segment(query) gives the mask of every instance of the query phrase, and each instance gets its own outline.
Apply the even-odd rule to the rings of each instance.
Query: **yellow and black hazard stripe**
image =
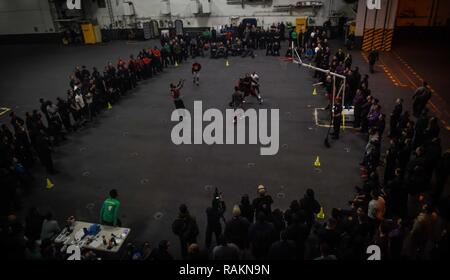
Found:
[[[375,29],[365,29],[364,31],[363,38],[362,50],[367,51],[371,50],[372,46],[373,38],[375,31]]]
[[[362,50],[367,51],[374,49],[381,51],[390,51],[392,46],[393,33],[393,29],[374,28],[364,29],[363,39]]]
[[[372,48],[377,50],[381,50],[383,39],[384,30],[382,29],[375,29],[375,31],[373,39]]]
[[[393,39],[394,29],[386,29],[384,32],[383,44],[382,49],[384,51],[390,51],[392,48],[392,43]]]

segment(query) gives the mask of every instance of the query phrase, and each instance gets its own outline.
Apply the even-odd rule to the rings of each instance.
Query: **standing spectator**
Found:
[[[57,105],[59,116],[60,114],[61,119],[66,131],[69,132],[73,129],[72,128],[70,117],[70,110],[69,106],[66,101],[58,97],[57,98]]]
[[[434,202],[438,202],[441,197],[443,191],[447,181],[448,181],[448,176],[450,173],[450,152],[448,149],[442,156],[439,160],[437,164],[435,172],[436,180],[435,188],[433,192],[433,196]]]
[[[392,178],[393,180],[395,170],[397,165],[398,152],[398,148],[397,139],[393,137],[390,141],[390,146],[386,152],[385,161],[384,183],[385,187]]]
[[[219,198],[214,198],[212,202],[212,207],[208,207],[206,210],[207,220],[207,225],[206,229],[205,240],[206,247],[208,250],[211,246],[212,235],[215,234],[216,239],[216,243],[218,241],[218,237],[222,234],[222,229],[221,220],[223,217],[223,211],[220,206],[221,202]]]
[[[429,182],[426,177],[426,164],[424,154],[424,147],[418,147],[415,152],[416,156],[415,158],[411,159],[407,165],[405,172],[405,182],[408,192],[408,214],[410,218],[414,218],[419,213],[420,209],[420,198],[423,192],[427,189]]]
[[[13,127],[15,132],[17,132],[22,125],[24,125],[25,122],[13,112],[12,111],[9,115],[11,119],[10,122]]]
[[[378,246],[380,249],[380,259],[383,260],[389,260],[391,259],[389,247],[389,235],[388,235],[392,226],[392,220],[383,220],[380,224],[373,238],[373,244]]]
[[[46,107],[48,118],[49,116],[48,123],[48,130],[49,134],[53,137],[53,139],[56,146],[60,141],[66,140],[64,134],[62,130],[62,123],[61,119],[59,115],[57,106],[50,101],[47,101],[47,109]]]
[[[42,256],[40,251],[39,244],[40,243],[35,240],[28,240],[26,245],[25,254],[25,259],[30,260],[42,260]]]
[[[233,215],[232,219],[227,222],[225,226],[224,237],[232,243],[236,244],[241,250],[248,248],[248,232],[250,224],[246,218],[241,216],[241,211],[238,205],[233,206]]]
[[[300,260],[304,260],[305,250],[305,243],[309,235],[310,231],[306,222],[305,217],[305,213],[302,209],[298,213],[293,215],[292,220],[292,224],[287,227],[286,232],[288,240],[292,240],[296,246],[296,259]]]
[[[369,67],[370,73],[374,73],[374,67],[377,60],[378,62],[379,56],[378,52],[374,49],[372,49],[368,56],[369,63]]]
[[[25,236],[30,240],[39,240],[41,235],[42,228],[44,217],[40,214],[38,209],[35,207],[31,207],[29,210],[28,214],[25,219]]]
[[[315,221],[315,217],[320,211],[321,206],[320,206],[319,202],[315,199],[315,195],[313,190],[311,189],[307,189],[305,194],[303,198],[301,199],[300,200],[300,208],[305,212],[306,218],[306,223],[307,225],[310,230]]]
[[[40,130],[36,136],[36,147],[38,155],[39,158],[41,162],[46,168],[47,173],[51,174],[55,174],[56,172],[53,165],[52,153],[50,143],[50,141],[45,133],[41,130]]]
[[[120,201],[116,198],[118,197],[118,193],[116,189],[114,189],[109,192],[110,197],[106,199],[103,203],[100,213],[100,223],[106,225],[113,226],[117,226],[121,227],[121,222],[118,216],[120,205]]]
[[[435,117],[433,117],[429,119],[428,125],[424,131],[425,141],[428,142],[434,139],[439,137],[440,129],[438,121],[439,120]]]
[[[233,261],[239,260],[239,256],[240,254],[239,249],[236,245],[232,243],[228,243],[226,239],[222,234],[218,238],[217,246],[215,246],[212,252],[212,259],[214,260],[227,261]]]
[[[314,259],[315,260],[327,260],[325,261],[333,260],[337,260],[337,258],[335,255],[331,254],[330,255],[329,247],[327,243],[322,243],[321,245],[320,243],[320,248],[321,256]]]
[[[390,130],[389,137],[396,137],[398,136],[397,131],[398,133],[398,129],[399,121],[403,111],[403,99],[399,98],[396,101],[396,103],[393,111],[390,116]]]
[[[282,21],[279,25],[279,29],[280,37],[281,41],[284,41],[285,39],[285,31],[286,27],[284,23]],[[256,28],[254,25],[253,28]]]
[[[267,194],[267,191],[264,185],[259,185],[257,191],[257,192],[259,196],[253,200],[252,206],[257,214],[262,213],[268,218],[271,216],[271,211],[272,213],[271,207],[273,200],[271,196]]]
[[[384,218],[385,211],[386,211],[384,198],[380,196],[380,194],[378,190],[372,190],[371,194],[372,200],[369,202],[368,207],[368,216],[371,222],[372,226],[372,230],[376,229]]]
[[[412,133],[414,136],[413,145],[414,149],[425,144],[425,131],[427,128],[429,121],[428,112],[429,111],[425,108],[420,114],[417,119],[416,123],[414,127],[414,132]]]
[[[341,63],[339,62],[344,62],[346,58],[346,56],[342,49],[338,49],[338,52],[335,54],[335,58],[336,56],[338,62]]]
[[[413,115],[417,117],[418,116],[420,115],[431,97],[431,92],[429,88],[427,81],[423,81],[423,85],[416,89],[416,90],[412,98],[413,98]]]
[[[329,135],[332,135],[332,139],[336,139],[335,140],[339,139],[340,132],[342,121],[342,115],[343,107],[339,99],[336,99],[332,112],[333,122],[333,132]]]
[[[72,97],[69,97],[67,102],[69,106],[70,111],[75,122],[74,127],[75,130],[80,127],[80,126],[82,122],[81,113],[81,109],[77,102],[76,103],[74,97],[70,96]]]
[[[284,218],[283,212],[279,209],[278,208],[274,210],[273,211],[271,217],[271,221],[273,224],[275,228],[275,233],[278,238],[283,230],[284,231],[286,227],[286,224]]]
[[[45,217],[42,223],[42,226],[40,238],[41,240],[52,239],[58,234],[59,234],[61,230],[57,221],[53,219],[53,214],[49,211],[45,216]]]
[[[251,251],[256,260],[260,260],[266,258],[268,252],[271,245],[274,240],[275,230],[273,224],[266,221],[266,216],[263,212],[259,212],[256,217],[256,222],[250,226],[249,231],[249,239],[250,243]]]
[[[47,121],[47,123],[50,123],[49,115],[47,111],[47,101],[46,101],[42,98],[40,98],[39,101],[41,105],[40,104],[40,109],[41,111],[44,115]]]
[[[43,259],[46,260],[57,260],[58,258],[58,251],[60,251],[56,248],[55,243],[48,239],[44,240],[41,240],[41,254]]]
[[[365,101],[361,106],[360,117],[361,124],[361,128],[360,132],[362,133],[366,133],[368,130],[368,125],[369,127],[368,120],[368,114],[369,114],[372,101],[372,97],[368,95]]]
[[[173,258],[171,254],[170,254],[168,250],[170,245],[169,241],[165,240],[163,240],[159,242],[158,247],[153,250],[152,251],[149,256],[148,258],[149,260],[162,261],[169,261],[173,260]]]
[[[344,65],[345,67],[350,69],[352,65],[352,55],[349,53],[348,52],[344,60]]]
[[[394,172],[395,176],[393,179],[388,182],[384,189],[387,194],[386,207],[387,212],[386,216],[391,217],[406,217],[407,202],[408,198],[408,194],[404,184],[401,169],[397,168]]]
[[[298,34],[295,29],[292,29],[292,32],[290,34],[289,46],[291,47],[291,42],[294,42],[294,47],[297,47],[299,42],[298,41]]]
[[[365,101],[365,99],[361,90],[362,89],[357,89],[355,97],[353,100],[354,112],[354,117],[355,117],[353,126],[355,127],[353,128],[359,128],[361,124],[361,115],[362,107]]]
[[[293,216],[299,212],[300,210],[300,205],[298,201],[297,200],[293,200],[290,205],[289,207],[290,208],[286,210],[284,214],[284,219],[289,227],[293,222]]]
[[[369,88],[369,75],[365,74],[362,80],[360,85],[365,97],[367,98],[370,94],[371,92]]]
[[[208,253],[205,251],[200,249],[199,245],[195,243],[189,245],[187,252],[187,260],[196,261],[205,261],[209,259]]]
[[[318,238],[321,243],[321,244],[326,243],[328,247],[327,248],[329,252],[334,253],[336,252],[341,239],[341,234],[337,226],[338,226],[338,222],[335,218],[331,217],[332,218],[329,218],[325,225],[326,226],[320,226],[317,231]]]
[[[88,91],[85,96],[86,109],[87,115],[89,121],[92,121],[96,114],[95,111],[94,98],[94,96],[92,92],[90,91]]]
[[[83,120],[83,122],[86,118],[87,113],[86,109],[86,105],[82,94],[80,89],[79,91],[76,91],[74,99],[79,109],[79,112],[80,116]]]
[[[422,210],[416,218],[413,227],[411,231],[412,250],[413,254],[417,254],[419,259],[427,257],[429,252],[428,251],[434,244],[439,238],[438,223],[439,217],[432,206],[425,204],[422,208]]]
[[[174,221],[172,225],[172,229],[173,233],[177,235],[180,240],[181,254],[184,260],[186,259],[187,253],[187,249],[190,244],[197,243],[197,238],[199,231],[197,223],[194,217],[191,216],[186,205],[182,204],[179,208],[179,213],[178,218]]]
[[[16,158],[18,158],[20,162],[28,168],[32,166],[34,161],[31,144],[26,130],[24,126],[22,125],[15,135],[16,140],[15,142],[16,154]]]
[[[16,215],[12,214],[6,217],[6,221],[1,221],[6,224],[2,224],[1,232],[2,236],[0,241],[2,246],[2,250],[0,250],[0,253],[4,256],[9,260],[23,260],[25,251],[26,240],[24,236],[24,232],[22,224],[18,220]]]
[[[296,258],[296,247],[295,243],[291,240],[288,240],[288,236],[285,230],[280,233],[280,240],[272,244],[272,245],[269,250],[268,255],[268,259],[271,260],[295,260]]]

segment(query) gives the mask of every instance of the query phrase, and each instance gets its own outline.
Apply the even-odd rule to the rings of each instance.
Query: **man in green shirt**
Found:
[[[203,37],[206,41],[210,41],[209,40],[211,36],[211,32],[209,30],[205,30],[207,31],[204,31],[202,35],[203,35]]]
[[[119,219],[118,220],[118,215],[120,204],[119,200],[117,200],[118,194],[117,190],[114,189],[110,191],[110,197],[106,199],[103,203],[100,213],[100,223],[105,225],[114,226],[121,226],[121,223]]]
[[[291,33],[291,40],[294,42],[294,46],[298,46],[298,34],[295,30],[294,28],[293,31]]]
[[[172,56],[171,52],[171,48],[169,44],[167,43],[166,42],[161,50],[161,57],[163,66],[167,68],[170,63],[171,65],[170,58]]]

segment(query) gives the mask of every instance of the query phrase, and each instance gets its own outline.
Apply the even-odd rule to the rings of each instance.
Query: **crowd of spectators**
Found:
[[[379,245],[383,259],[440,259],[449,257],[448,228],[450,198],[442,196],[449,171],[449,152],[442,153],[439,135],[439,123],[436,117],[429,116],[426,105],[431,96],[426,83],[414,93],[413,115],[403,108],[403,101],[398,98],[390,118],[389,133],[385,133],[386,119],[379,101],[369,88],[369,75],[362,77],[357,66],[352,68],[352,56],[339,49],[332,57],[326,34],[319,29],[314,29],[302,38],[303,43],[294,46],[301,56],[311,59],[318,67],[346,76],[347,88],[344,106],[353,105],[355,114],[354,127],[367,136],[368,142],[360,167],[362,180],[360,186],[355,187],[355,196],[346,207],[330,210],[331,215],[323,220],[323,205],[316,199],[313,189],[308,189],[302,198],[293,200],[287,210],[272,209],[273,200],[265,186],[258,186],[257,196],[252,202],[247,194],[233,206],[230,219],[225,219],[227,208],[219,193],[215,192],[211,204],[206,210],[207,223],[204,247],[198,239],[200,230],[195,219],[184,204],[179,207],[179,214],[172,226],[173,233],[179,237],[182,258],[192,260],[212,259],[217,260],[261,259],[306,260],[361,260],[367,258],[366,250],[369,245]],[[228,30],[221,39],[211,33],[211,38],[183,36],[161,38],[161,46],[142,50],[135,58],[132,54],[127,61],[120,59],[114,64],[109,61],[101,73],[95,66],[90,72],[85,66],[77,67],[71,76],[66,97],[51,101],[40,98],[40,109],[27,112],[24,120],[12,112],[9,117],[12,130],[5,123],[1,127],[0,149],[1,153],[0,166],[2,191],[1,212],[1,254],[12,259],[56,259],[64,257],[51,240],[61,229],[51,213],[41,214],[37,208],[31,208],[23,222],[15,215],[21,209],[19,192],[28,190],[34,183],[32,172],[37,157],[49,174],[56,173],[52,157],[52,148],[67,140],[66,136],[93,121],[104,110],[109,109],[143,80],[159,75],[170,65],[177,65],[208,50],[213,54],[213,44],[217,46],[216,56],[225,45],[225,55],[240,55],[233,46],[241,42],[243,51],[265,47],[268,54],[273,54],[274,46],[285,37],[280,24],[268,31],[262,31],[251,26],[239,27],[236,34]],[[153,247],[147,241],[141,246],[128,244],[124,259],[173,260],[169,241],[163,240]],[[331,104],[333,85],[331,75],[317,71],[314,76],[323,84]],[[390,143],[382,160],[382,139]],[[83,253],[84,259],[95,259],[95,254],[89,251]],[[287,55],[294,50],[289,47]]]

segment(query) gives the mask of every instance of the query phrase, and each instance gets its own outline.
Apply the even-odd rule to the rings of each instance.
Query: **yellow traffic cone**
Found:
[[[112,105],[108,102],[108,106],[107,109],[110,110],[112,109]]]
[[[319,168],[321,166],[319,157],[318,155],[314,163],[314,167]]]
[[[225,63],[226,67],[229,67],[229,62],[230,61],[226,60],[226,65]]]
[[[313,95],[314,96],[316,96],[317,95],[317,91],[315,87],[314,86]]]
[[[54,185],[50,179],[48,177],[46,180],[47,185],[46,188],[49,189],[53,188],[54,186]]]
[[[325,217],[325,215],[323,207],[321,207],[320,211],[317,215],[317,219],[323,220]]]

